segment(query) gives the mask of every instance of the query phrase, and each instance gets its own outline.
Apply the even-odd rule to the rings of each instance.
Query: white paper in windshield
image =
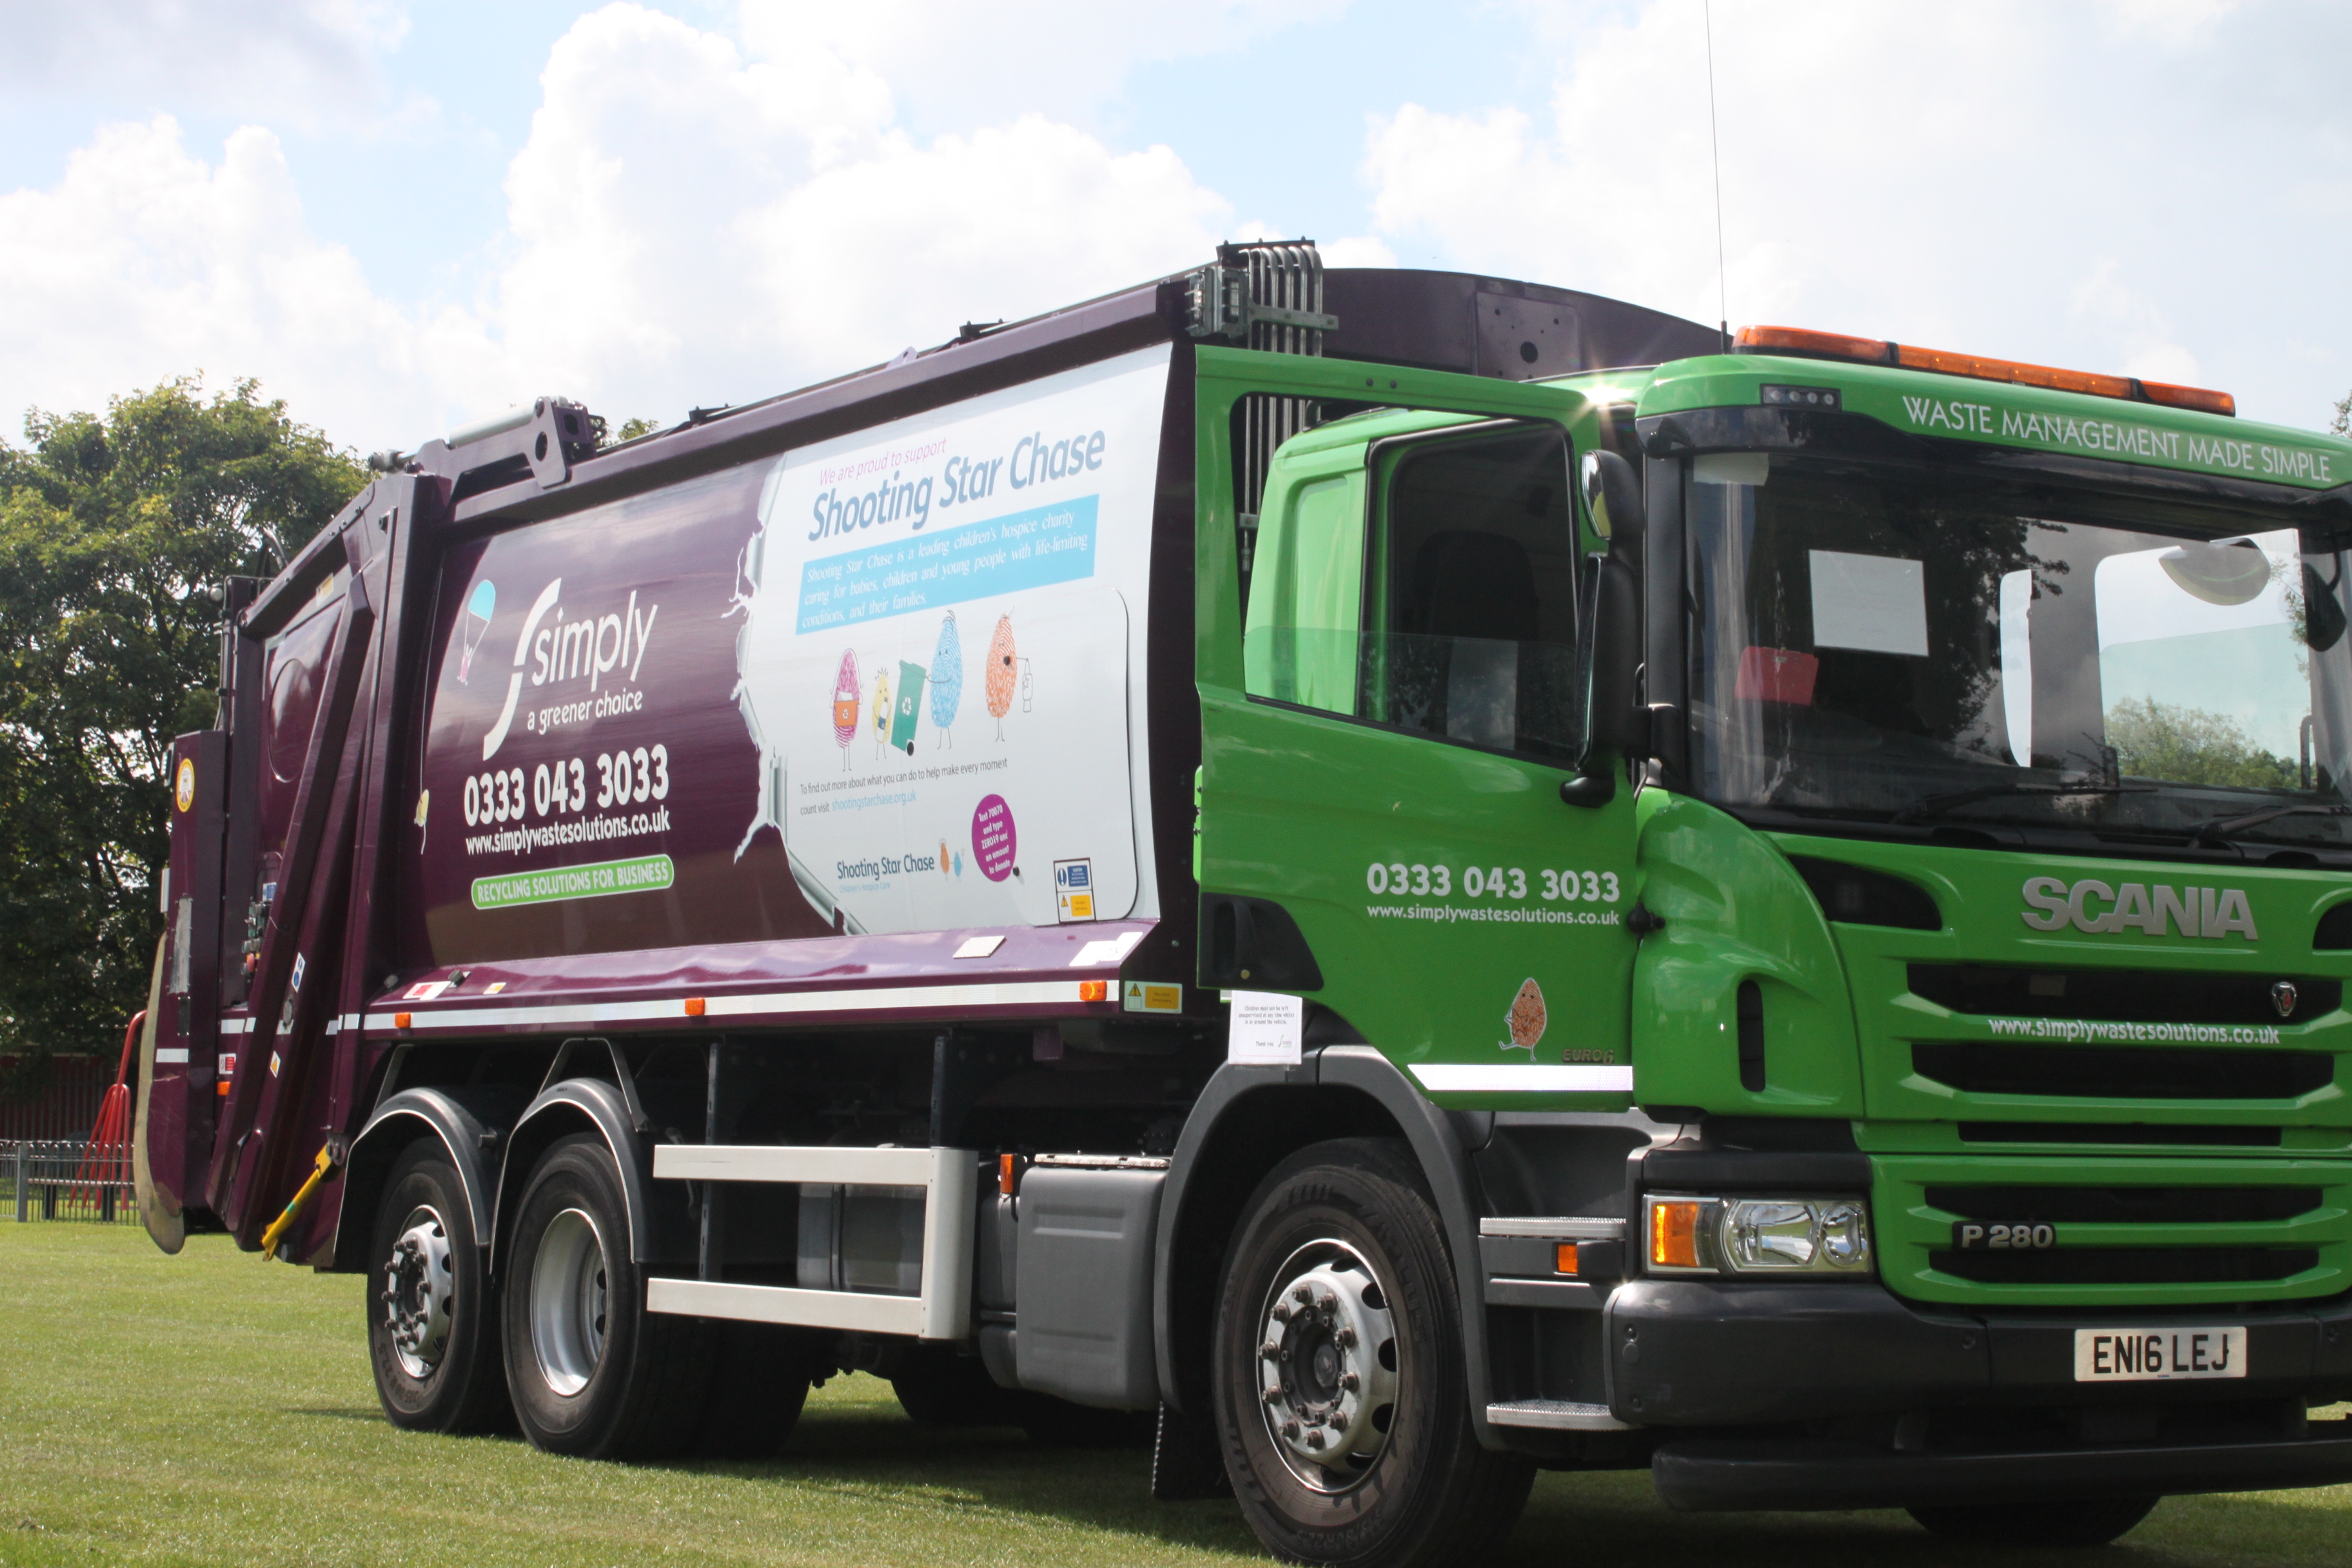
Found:
[[[1920,561],[1818,550],[1809,552],[1814,646],[1923,657],[1927,654],[1923,566]]]

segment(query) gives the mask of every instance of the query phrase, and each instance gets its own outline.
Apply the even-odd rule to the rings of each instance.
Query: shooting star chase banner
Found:
[[[786,455],[768,477],[740,577],[737,703],[760,754],[759,804],[740,827],[747,847],[771,829],[781,835],[804,893],[847,929],[883,932],[1153,913],[1139,867],[1134,823],[1147,811],[1142,703],[1129,693],[1141,676],[1150,518],[1169,356],[1161,346]]]

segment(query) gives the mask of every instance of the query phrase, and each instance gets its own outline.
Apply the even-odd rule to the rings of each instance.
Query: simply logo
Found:
[[[2053,931],[2069,926],[2087,933],[2111,933],[2132,928],[2153,937],[2170,934],[2216,940],[2234,934],[2254,942],[2260,938],[2245,891],[2232,888],[2150,886],[2134,882],[2113,885],[2090,878],[2069,884],[2055,877],[2027,879],[2021,892],[2027,908],[2021,918],[2033,931]]]
[[[584,679],[592,691],[611,678],[635,682],[659,606],[648,605],[640,616],[635,590],[631,590],[625,611],[566,620],[561,599],[562,578],[551,580],[535,599],[520,628],[502,711],[481,742],[484,761],[497,754],[510,729],[526,678],[534,689],[572,679]]]

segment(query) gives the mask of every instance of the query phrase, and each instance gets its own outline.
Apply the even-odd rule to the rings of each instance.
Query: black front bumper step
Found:
[[[2212,1446],[2162,1445],[2019,1452],[1897,1454],[1853,1444],[1707,1439],[1669,1441],[1653,1458],[1653,1479],[1661,1499],[1676,1510],[1813,1510],[2080,1500],[2105,1498],[2297,1489],[2352,1482],[2352,1420],[2315,1423],[2308,1438]]]

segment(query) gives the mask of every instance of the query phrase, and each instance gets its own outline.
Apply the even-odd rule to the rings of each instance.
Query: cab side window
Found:
[[[1572,765],[1581,752],[1583,696],[1579,645],[1580,573],[1568,443],[1556,427],[1507,424],[1433,433],[1355,449],[1345,470],[1329,473],[1338,453],[1276,461],[1269,481],[1246,623],[1245,671],[1248,694],[1400,730]]]

